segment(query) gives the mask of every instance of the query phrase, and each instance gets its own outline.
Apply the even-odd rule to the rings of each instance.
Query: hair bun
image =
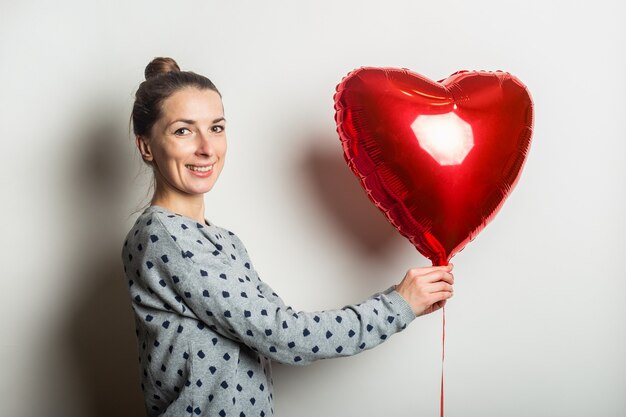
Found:
[[[155,57],[146,67],[144,73],[146,80],[157,76],[163,74],[171,72],[176,72],[180,71],[180,68],[174,59],[167,57]]]

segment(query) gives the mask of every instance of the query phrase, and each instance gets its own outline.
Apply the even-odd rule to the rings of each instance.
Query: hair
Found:
[[[152,127],[162,115],[162,104],[170,96],[183,88],[192,87],[212,90],[221,95],[215,85],[206,77],[190,71],[182,71],[174,59],[167,57],[156,57],[144,68],[145,80],[140,84],[135,96],[135,101],[131,115],[134,134],[138,136],[144,136],[149,137]]]
[[[156,57],[149,62],[144,71],[145,80],[140,84],[136,93],[130,121],[132,123],[134,135],[149,138],[153,126],[162,116],[162,108],[164,101],[179,90],[190,87],[215,91],[221,98],[221,94],[213,83],[206,77],[191,71],[181,71],[175,60],[169,57]],[[155,189],[155,179],[153,175],[148,194]],[[133,212],[133,213],[145,209],[150,203]],[[141,160],[147,165],[152,166],[151,162]]]

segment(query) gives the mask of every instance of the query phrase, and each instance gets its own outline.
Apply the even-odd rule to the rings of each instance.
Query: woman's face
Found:
[[[227,147],[226,143],[225,122],[222,101],[218,93],[212,90],[189,87],[178,91],[166,99],[162,106],[162,116],[153,126],[149,140],[145,141],[138,140],[137,146],[144,147],[143,152],[145,159],[152,161],[157,179],[157,190],[171,198],[172,194],[203,194],[212,189],[223,167]]]

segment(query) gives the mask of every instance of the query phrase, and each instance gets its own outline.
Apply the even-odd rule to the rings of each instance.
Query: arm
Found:
[[[144,278],[150,280],[151,272],[163,282],[149,284],[156,291],[169,291],[174,293],[186,311],[212,330],[232,339],[238,340],[271,359],[284,363],[305,364],[320,359],[352,355],[378,345],[395,333],[405,328],[416,316],[407,301],[395,290],[379,294],[359,304],[347,306],[341,309],[309,313],[295,312],[289,308],[276,296],[266,295],[271,289],[261,282],[256,274],[247,274],[243,267],[213,255],[206,247],[207,243],[198,242],[190,233],[179,230],[170,230],[155,216],[152,226],[146,229],[145,248],[141,254],[143,263],[151,265],[146,272],[149,276]]]

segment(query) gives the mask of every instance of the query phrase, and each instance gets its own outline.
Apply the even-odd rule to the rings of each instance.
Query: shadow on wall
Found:
[[[72,150],[73,160],[68,161],[64,189],[67,218],[62,220],[75,231],[76,256],[72,268],[72,282],[76,284],[60,340],[62,351],[68,353],[68,364],[75,374],[76,387],[80,393],[85,417],[105,417],[145,416],[137,359],[135,328],[120,255],[123,238],[119,236],[119,227],[130,213],[120,212],[120,207],[124,207],[125,195],[130,189],[128,178],[132,178],[122,138],[128,138],[115,120],[103,120],[102,115],[117,113],[106,109],[98,109],[86,120],[97,121],[97,125],[82,131],[92,132],[80,138],[79,151]]]
[[[303,183],[310,200],[314,202],[337,231],[336,236],[345,236],[345,246],[352,248],[356,263],[362,260],[368,263],[386,265],[392,262],[393,252],[397,250],[398,244],[406,244],[405,240],[389,222],[384,215],[369,199],[358,179],[352,172],[345,161],[340,143],[337,137],[320,134],[305,137],[300,141],[308,146],[288,175],[296,180]],[[317,361],[304,367],[273,363],[273,377],[276,390],[276,404],[278,416],[282,411],[293,411],[295,407],[286,405],[320,395],[310,389],[323,382],[337,365],[335,361],[341,361],[342,368],[349,373],[352,366],[357,367],[359,362],[349,361],[347,357],[337,359]],[[389,285],[381,283],[381,277],[370,274],[344,277],[359,293],[361,287],[374,288],[372,293],[383,290]],[[403,276],[397,276],[398,283]],[[320,386],[319,392],[325,392]]]
[[[345,161],[339,139],[319,136],[307,139],[304,143],[309,144],[309,148],[300,162],[304,180],[308,182],[307,187],[315,200],[334,224],[341,232],[337,234],[348,236],[348,244],[358,249],[364,257],[386,257],[394,248],[393,240],[401,241],[396,230],[388,221],[382,212],[369,199],[358,179],[350,169]],[[329,149],[328,143],[335,145],[335,149]]]

